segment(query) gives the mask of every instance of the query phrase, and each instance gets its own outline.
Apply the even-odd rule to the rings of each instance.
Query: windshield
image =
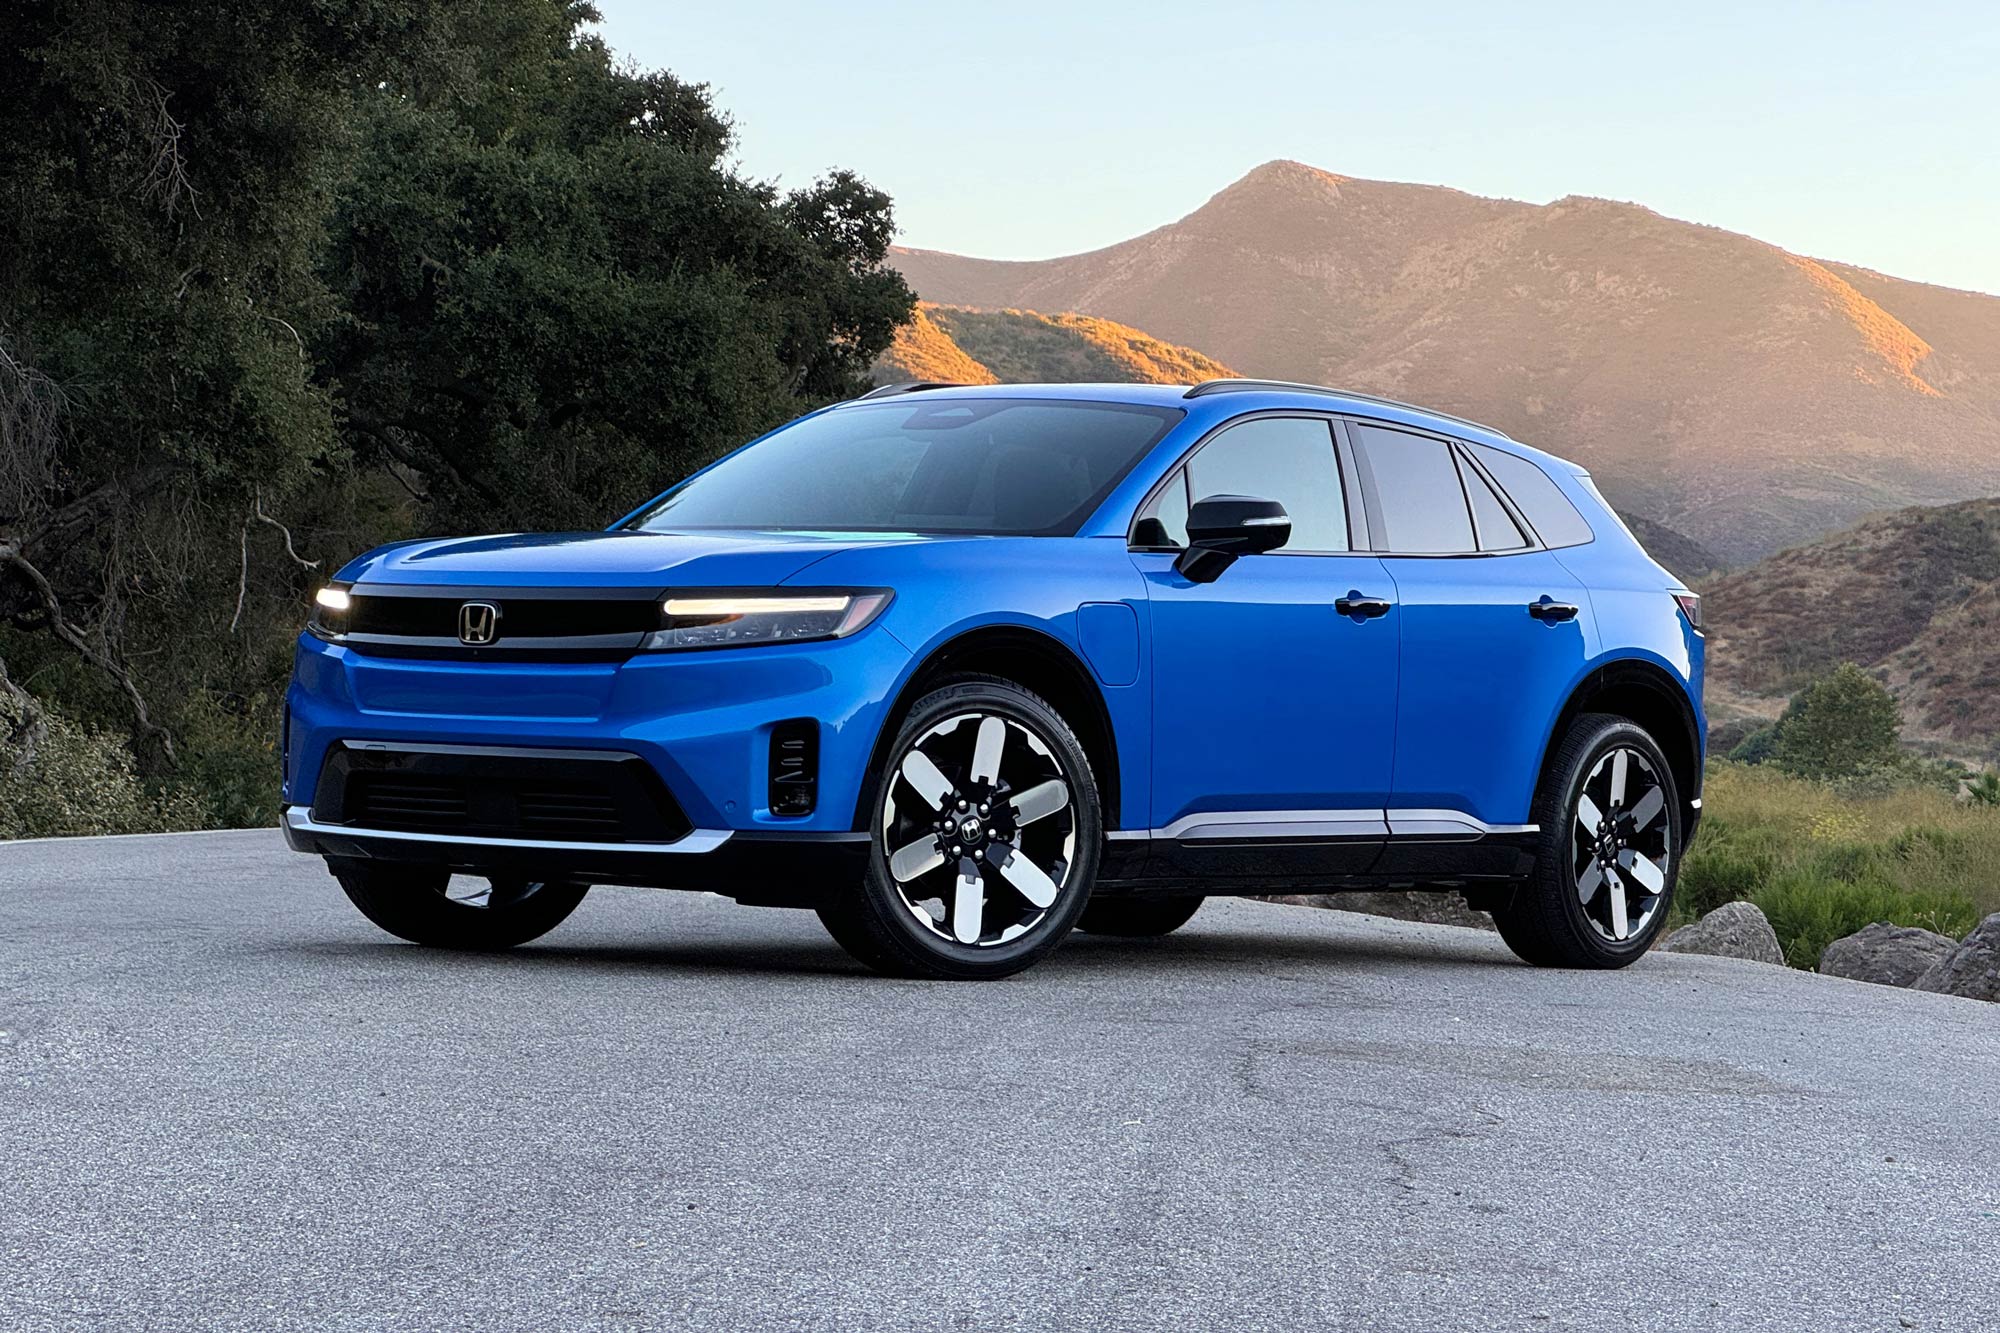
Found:
[[[783,429],[674,488],[626,526],[653,531],[721,529],[1047,535],[1072,535],[1106,495],[1182,415],[1177,410],[1122,404],[993,398],[846,405]]]

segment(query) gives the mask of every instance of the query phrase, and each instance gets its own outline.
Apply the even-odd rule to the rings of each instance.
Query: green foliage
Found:
[[[703,87],[621,65],[586,27],[588,5],[545,0],[175,6],[139,0],[81,0],[10,11],[0,63],[0,396],[0,664],[91,737],[123,730],[135,739],[135,781],[202,791],[202,820],[263,823],[275,813],[275,706],[310,589],[357,552],[392,538],[455,532],[600,526],[732,445],[823,402],[857,392],[914,300],[884,259],[892,231],[888,199],[845,171],[786,194],[729,167],[730,128]]]
[[[1777,751],[1778,728],[1775,723],[1752,730],[1733,748],[1727,752],[1727,757],[1734,762],[1752,765],[1766,763],[1773,759]]]
[[[1789,966],[1813,970],[1827,945],[1874,922],[1921,927],[1957,938],[1970,931],[1979,919],[1968,895],[1952,890],[1903,890],[1879,881],[1831,880],[1795,871],[1776,879],[1752,898],[1769,919],[1783,947]]]
[[[1969,800],[1975,804],[1991,807],[2000,807],[2000,773],[1988,772],[1982,773],[1966,784],[1966,793]]]
[[[1935,785],[1904,780],[1881,791],[1863,792],[1851,784],[1815,782],[1792,777],[1771,765],[1754,767],[1725,762],[1711,764],[1704,786],[1705,819],[1682,864],[1674,912],[1676,924],[1690,920],[1730,900],[1750,900],[1766,911],[1793,965],[1813,967],[1826,943],[1879,919],[1961,935],[1985,913],[2000,909],[2000,809],[1963,801]]]
[[[1893,766],[1898,758],[1898,740],[1901,724],[1899,708],[1887,689],[1855,664],[1845,662],[1796,693],[1779,720],[1771,760],[1796,777],[1835,778],[1860,775],[1871,766]]]
[[[162,831],[201,825],[206,819],[200,800],[185,788],[166,793],[150,789],[136,774],[132,757],[119,737],[83,727],[50,710],[43,710],[41,735],[28,758],[17,756],[0,769],[0,840],[85,833],[129,833]],[[21,721],[23,705],[15,698],[0,692],[0,734]]]

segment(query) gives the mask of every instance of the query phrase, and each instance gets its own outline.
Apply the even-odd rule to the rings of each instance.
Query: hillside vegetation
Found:
[[[1880,919],[1960,937],[1985,915],[2000,910],[2000,807],[1966,802],[1935,786],[1913,784],[1865,795],[1786,775],[1773,768],[1720,762],[1711,765],[1704,785],[1705,818],[1682,866],[1674,916],[1679,924],[1732,900],[1754,901],[1770,918],[1793,966],[1814,967],[1825,944]]]
[[[1127,323],[1256,375],[1333,384],[1399,397],[1480,419],[1589,466],[1619,506],[1686,535],[1730,564],[1741,564],[1882,509],[2000,493],[2000,298],[1930,287],[1787,252],[1755,239],[1662,216],[1638,205],[1575,196],[1540,206],[1435,187],[1355,179],[1282,160],[1259,167],[1183,219],[1103,250],[1044,261],[1000,262],[901,248],[891,256],[923,299],[982,307],[1074,311]]]
[[[1188,383],[1233,376],[1235,372],[1201,353],[1157,339],[1142,331],[1109,320],[1068,313],[1049,315],[1021,309],[988,310],[920,302],[915,321],[900,331],[888,351],[876,362],[877,381],[934,380],[963,383],[1072,383],[1105,382]]]
[[[1704,584],[1711,678],[1721,689],[1754,699],[1776,699],[1844,660],[1873,670],[1900,700],[1910,736],[1980,747],[2000,740],[2000,499],[1891,511]]]

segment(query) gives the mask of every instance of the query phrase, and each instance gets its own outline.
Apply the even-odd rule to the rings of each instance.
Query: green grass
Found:
[[[1702,829],[1683,863],[1675,911],[1678,925],[1731,900],[1748,899],[1766,912],[1793,967],[1814,967],[1825,944],[1877,920],[1928,928],[1961,937],[1986,914],[2000,910],[2000,808],[1961,801],[1935,787],[1912,786],[1873,795],[1851,795],[1761,766],[1717,762],[1706,775]]]

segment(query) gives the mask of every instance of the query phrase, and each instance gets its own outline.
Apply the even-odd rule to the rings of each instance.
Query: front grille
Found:
[[[584,596],[556,598],[470,592],[441,595],[389,595],[370,588],[355,589],[344,627],[347,633],[412,638],[457,638],[459,609],[468,602],[486,602],[498,610],[496,642],[527,638],[568,638],[614,634],[644,634],[661,628],[661,600],[655,596]]]
[[[360,828],[498,838],[601,842],[672,842],[690,831],[691,823],[651,766],[629,752],[530,750],[356,744],[335,746],[322,768],[312,809],[316,821]]]
[[[389,773],[355,774],[348,795],[347,804],[352,820],[373,826],[404,829],[448,829],[465,824],[470,818],[470,804],[465,783],[426,781],[403,774]]]
[[[662,624],[662,600],[658,590],[566,588],[556,595],[548,589],[464,588],[359,584],[349,589],[351,601],[345,612],[317,612],[312,623],[315,634],[368,654],[491,660],[565,658],[620,659],[639,649]],[[469,645],[460,639],[461,611],[469,602],[492,606],[491,637]]]

